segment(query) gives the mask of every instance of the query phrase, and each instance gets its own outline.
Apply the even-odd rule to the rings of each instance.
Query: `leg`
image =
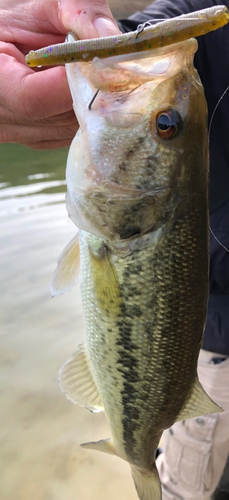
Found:
[[[229,358],[218,364],[211,363],[211,359],[218,355],[201,350],[199,358],[198,369],[199,378],[205,390],[214,401],[224,408],[224,412],[210,415],[176,423],[173,427],[165,432],[163,436],[163,441],[164,452],[157,458],[157,465],[162,484],[163,500],[209,500],[219,481],[226,463],[229,452]]]
[[[229,500],[229,455],[227,461],[227,462],[222,476],[216,490],[212,496],[212,500]]]

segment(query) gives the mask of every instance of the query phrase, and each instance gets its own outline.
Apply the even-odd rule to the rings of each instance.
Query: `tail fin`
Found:
[[[140,500],[162,500],[160,481],[156,466],[153,470],[148,473],[144,473],[137,469],[133,466],[131,466],[132,475],[137,492]]]

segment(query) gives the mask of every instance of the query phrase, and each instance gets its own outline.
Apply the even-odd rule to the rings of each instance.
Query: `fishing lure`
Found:
[[[228,23],[229,19],[229,13],[225,4],[213,7],[204,9],[170,19],[145,27],[142,25],[135,31],[123,34],[86,40],[68,41],[60,44],[52,45],[46,47],[35,51],[30,51],[26,58],[27,65],[31,67],[40,66],[47,66],[62,65],[67,63],[83,61],[87,62],[92,60],[95,56],[101,58],[149,50],[162,47],[183,41],[189,38],[196,37],[217,29]],[[72,40],[72,35],[67,39]]]

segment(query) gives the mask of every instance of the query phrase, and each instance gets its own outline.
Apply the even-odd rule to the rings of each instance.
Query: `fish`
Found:
[[[116,455],[129,463],[139,500],[161,500],[160,481],[155,462],[156,451],[163,432],[177,421],[222,410],[205,392],[198,379],[197,362],[204,329],[208,296],[209,241],[208,226],[208,154],[207,110],[203,87],[193,63],[198,41],[190,39],[184,42],[142,53],[123,55],[105,59],[94,58],[92,62],[67,64],[67,76],[79,129],[70,147],[66,172],[67,190],[66,203],[69,216],[78,229],[78,233],[62,253],[51,284],[52,296],[70,289],[79,277],[86,328],[85,343],[80,345],[74,354],[61,368],[59,378],[61,388],[69,399],[93,412],[104,411],[110,427],[111,437],[97,442],[84,443],[82,447]]]

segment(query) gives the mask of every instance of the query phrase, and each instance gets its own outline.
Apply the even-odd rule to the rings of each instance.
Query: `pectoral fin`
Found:
[[[96,299],[101,310],[105,313],[111,315],[115,315],[119,313],[122,300],[121,293],[117,276],[115,269],[110,259],[109,251],[104,243],[100,248],[96,255],[93,252],[89,247],[90,258],[91,262],[91,269]]]
[[[80,446],[87,449],[91,449],[102,452],[114,455],[116,455],[116,454],[112,440],[109,438],[110,439],[102,440],[101,440],[97,442],[90,442],[81,444]]]
[[[64,249],[58,259],[58,265],[53,275],[50,286],[51,294],[53,296],[61,294],[71,290],[71,289],[77,282],[79,273],[80,259],[79,243],[77,234],[68,244]]]
[[[103,411],[103,405],[91,372],[84,345],[82,343],[75,354],[64,364],[59,373],[59,384],[62,391],[66,393],[67,398],[73,402],[85,407],[94,413],[97,412]]]
[[[178,416],[177,421],[184,420],[197,417],[198,416],[204,415],[217,412],[223,412],[222,408],[215,403],[213,401],[207,394],[204,390],[197,377],[191,395],[186,405],[182,410]]]

